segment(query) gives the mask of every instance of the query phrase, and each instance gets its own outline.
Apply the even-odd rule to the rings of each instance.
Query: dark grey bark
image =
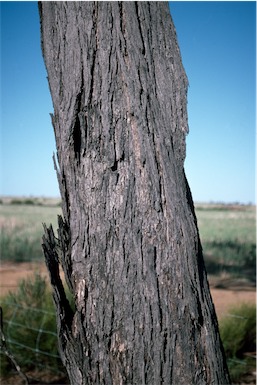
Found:
[[[63,219],[59,218],[58,240],[51,229],[46,228],[43,245],[52,283],[57,311],[60,351],[72,384],[136,384],[182,384],[229,384],[229,379],[219,335],[217,321],[208,286],[191,194],[184,174],[185,138],[187,131],[187,78],[183,68],[175,31],[169,12],[168,3],[156,2],[43,2],[39,4],[41,23],[42,48],[54,107],[53,123],[57,146],[58,164],[57,171],[63,205]],[[72,311],[66,299],[59,273],[59,259],[63,267],[67,282],[75,301],[75,312]]]

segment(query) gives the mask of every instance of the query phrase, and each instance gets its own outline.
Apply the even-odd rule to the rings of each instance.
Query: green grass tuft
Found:
[[[232,308],[230,311],[228,316],[223,318],[220,322],[220,333],[223,344],[232,381],[234,382],[238,382],[242,376],[255,371],[255,360],[252,356],[247,356],[246,353],[255,353],[256,349],[256,306],[247,304],[242,304],[241,306]]]

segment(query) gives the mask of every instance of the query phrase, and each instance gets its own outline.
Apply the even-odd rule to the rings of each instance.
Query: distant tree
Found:
[[[57,171],[63,205],[63,218],[59,217],[58,239],[54,236],[52,228],[45,228],[43,246],[52,284],[57,313],[60,353],[69,375],[71,384],[157,385],[228,384],[229,379],[215,313],[206,276],[192,198],[184,172],[185,138],[187,131],[187,78],[183,68],[175,31],[167,2],[41,2],[40,7],[42,46],[54,108],[53,123],[57,145],[58,163]],[[63,267],[68,285],[74,297],[75,307],[73,312],[66,298],[59,274],[59,259]]]

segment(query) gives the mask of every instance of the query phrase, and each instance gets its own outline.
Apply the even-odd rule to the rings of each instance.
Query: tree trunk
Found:
[[[63,205],[63,218],[59,218],[58,240],[54,235],[51,227],[45,230],[43,246],[53,288],[57,312],[60,353],[69,375],[71,384],[148,385],[229,384],[229,378],[218,331],[217,321],[209,290],[191,194],[184,174],[185,138],[187,131],[187,78],[183,68],[175,31],[169,12],[168,3],[156,2],[41,2],[40,7],[42,46],[54,108],[53,123],[57,146],[58,164],[57,171]],[[59,274],[59,259],[63,267],[67,283],[76,302],[73,312],[66,298]]]

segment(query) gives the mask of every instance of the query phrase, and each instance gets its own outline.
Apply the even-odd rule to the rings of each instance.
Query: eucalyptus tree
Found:
[[[60,353],[72,385],[92,384],[121,385],[130,384],[173,385],[209,384],[222,385],[230,383],[219,334],[217,320],[208,285],[192,198],[184,171],[186,151],[185,138],[188,131],[187,114],[187,93],[188,81],[183,67],[175,30],[167,2],[43,2],[39,4],[42,47],[54,109],[52,120],[56,140],[58,161],[55,165],[62,199],[63,217],[59,217],[58,236],[54,235],[52,228],[45,227],[43,246],[52,284],[57,316]],[[66,297],[59,271],[60,262],[75,303],[73,310]]]

